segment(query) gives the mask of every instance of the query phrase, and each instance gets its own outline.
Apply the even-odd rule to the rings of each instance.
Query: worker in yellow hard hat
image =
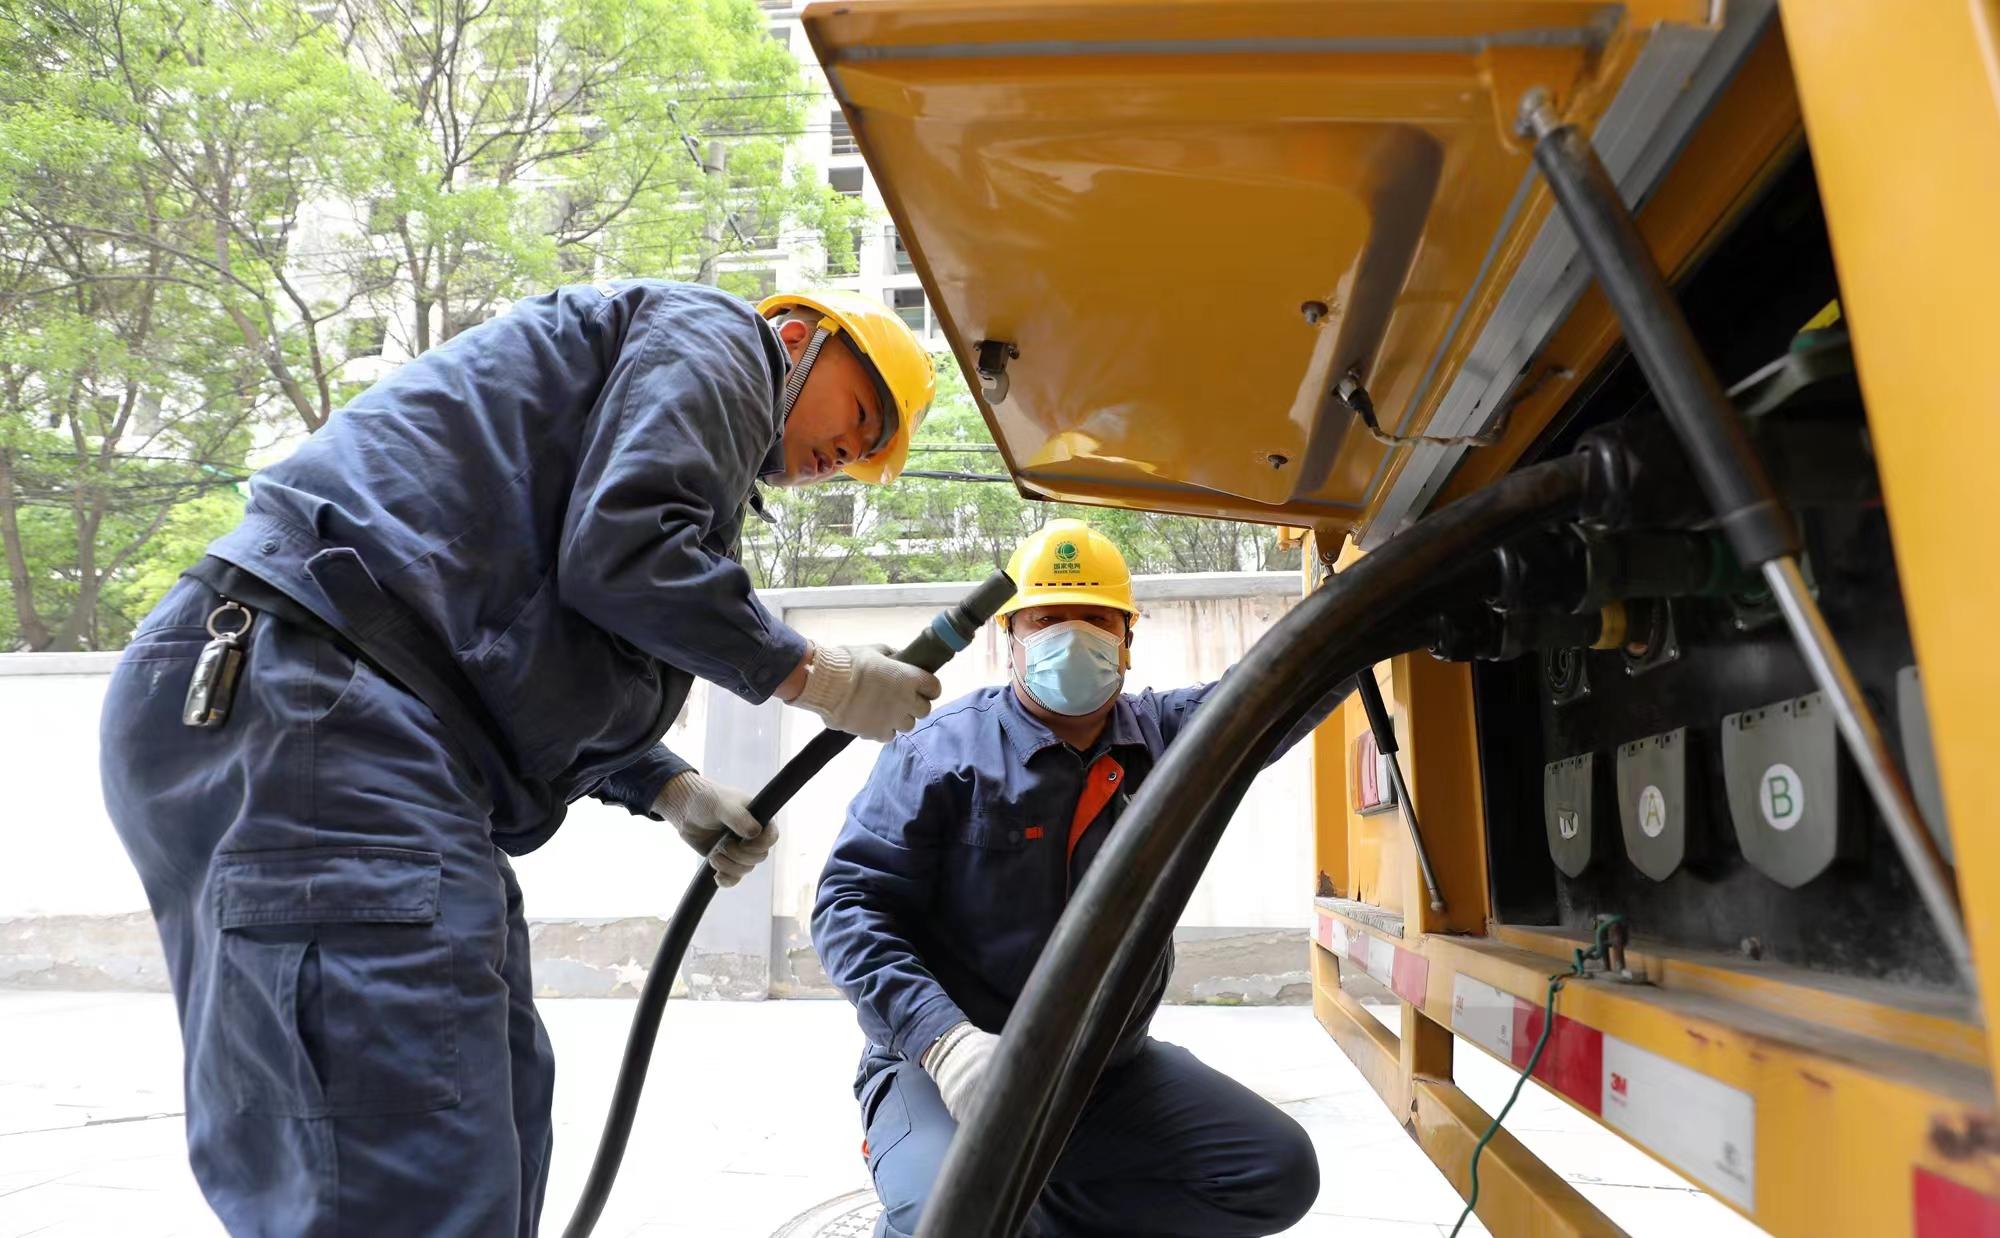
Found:
[[[796,485],[845,473],[871,483],[895,479],[933,394],[931,357],[883,303],[845,291],[776,296],[757,307],[713,287],[638,279],[571,286],[531,299],[411,360],[362,393],[289,457],[254,478],[243,524],[213,544],[142,625],[108,687],[101,746],[105,800],[154,908],[183,1023],[190,1158],[205,1195],[232,1233],[533,1234],[549,1161],[553,1061],[534,1006],[524,908],[508,860],[545,842],[584,794],[669,822],[732,885],[768,855],[775,835],[751,817],[746,792],[709,781],[660,744],[698,676],[756,703],[775,695],[845,731],[884,741],[924,717],[940,689],[936,678],[871,646],[817,647],[760,604],[732,552],[756,484]]]
[[[802,425],[796,450],[817,456],[808,472],[805,459],[787,461],[796,480],[817,480],[836,468],[862,482],[883,483],[895,480],[903,469],[913,433],[921,423],[933,399],[935,382],[930,356],[903,321],[878,300],[849,290],[823,290],[809,294],[777,294],[759,304],[759,313],[777,322],[780,336],[797,352],[781,405],[790,438],[791,418],[812,418],[811,434]],[[839,454],[844,446],[839,436],[821,440],[817,434],[844,428],[845,410],[834,405],[835,395],[794,404],[830,340],[840,341],[851,362],[831,361],[836,366],[852,365],[867,377],[875,392],[872,440],[864,452]],[[788,457],[795,446],[787,442]]]
[[[1111,540],[1077,520],[1057,520],[1022,541],[1008,567],[1020,590],[998,617],[1007,637],[1010,680],[951,702],[883,749],[870,780],[852,804],[822,875],[811,929],[825,973],[853,1002],[868,1041],[856,1081],[869,1167],[883,1206],[875,1238],[911,1238],[958,1122],[980,1092],[1000,1033],[1068,899],[1134,794],[1214,686],[1125,693],[1140,612],[1125,559]],[[1317,1158],[1304,1130],[1275,1106],[1147,1031],[1173,971],[1169,947],[1049,1179],[1028,1228],[1036,1234],[1269,1235],[1288,1229],[1310,1209],[1318,1190]],[[1330,696],[1278,747],[1280,753],[1311,730],[1340,699]]]

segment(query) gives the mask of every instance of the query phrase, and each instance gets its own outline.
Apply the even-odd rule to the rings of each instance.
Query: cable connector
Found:
[[[1570,971],[1555,973],[1549,977],[1543,1013],[1543,1025],[1528,1061],[1520,1073],[1506,1102],[1493,1118],[1474,1146],[1469,1163],[1469,1189],[1465,1206],[1451,1232],[1451,1238],[1457,1238],[1467,1220],[1473,1215],[1480,1193],[1478,1170],[1482,1154],[1515,1104],[1526,1083],[1534,1074],[1552,1037],[1555,1024],[1557,995],[1569,980],[1589,978],[1587,964],[1594,960],[1602,960],[1612,975],[1632,979],[1624,957],[1629,934],[1625,916],[1617,914],[1600,914],[1597,918],[1591,946],[1574,948]]]
[[[1351,369],[1338,383],[1335,394],[1361,421],[1364,427],[1376,442],[1391,447],[1419,444],[1442,446],[1482,447],[1496,445],[1504,436],[1511,410],[1504,411],[1485,431],[1475,435],[1455,436],[1398,435],[1383,431],[1378,422],[1375,407],[1357,372]]]

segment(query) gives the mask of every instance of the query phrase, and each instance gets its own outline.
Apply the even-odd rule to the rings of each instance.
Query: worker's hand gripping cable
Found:
[[[740,793],[682,775],[670,783],[657,806],[692,842],[709,830],[708,860],[686,890],[647,975],[624,1054],[609,1113],[584,1191],[564,1237],[581,1238],[593,1231],[615,1181],[629,1137],[670,989],[700,920],[719,887],[734,884],[762,855],[776,835],[771,823],[782,806],[856,737],[852,731],[829,729],[817,734],[747,803],[739,802]],[[961,603],[942,612],[892,660],[877,648],[847,646],[844,685],[827,696],[829,721],[837,717],[887,739],[900,730],[879,703],[896,693],[871,692],[869,682],[908,684],[910,675],[924,675],[936,697],[935,671],[968,646],[977,632],[1016,591],[1015,583],[1005,572],[994,572]],[[734,849],[763,843],[747,866],[740,862],[752,853]],[[821,673],[817,658],[809,676]]]
[[[934,673],[895,656],[887,645],[814,648],[809,662],[806,685],[794,703],[822,717],[830,728],[866,739],[885,742],[926,715],[942,689]],[[913,693],[920,703],[914,714],[908,706]]]
[[[654,809],[674,825],[684,841],[706,857],[717,887],[731,888],[768,856],[779,836],[775,824],[760,824],[750,810],[752,796],[738,789],[709,781],[691,770],[671,779],[654,802]]]

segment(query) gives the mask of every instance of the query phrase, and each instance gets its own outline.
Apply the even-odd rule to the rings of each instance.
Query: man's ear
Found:
[[[780,322],[775,329],[777,333],[795,360],[801,353],[812,332],[811,326],[803,320],[792,318]]]

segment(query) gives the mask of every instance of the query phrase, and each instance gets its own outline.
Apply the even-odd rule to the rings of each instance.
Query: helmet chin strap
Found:
[[[823,320],[815,329],[802,354],[789,373],[781,395],[780,408],[780,431],[784,429],[811,370],[825,343],[834,334]]]

